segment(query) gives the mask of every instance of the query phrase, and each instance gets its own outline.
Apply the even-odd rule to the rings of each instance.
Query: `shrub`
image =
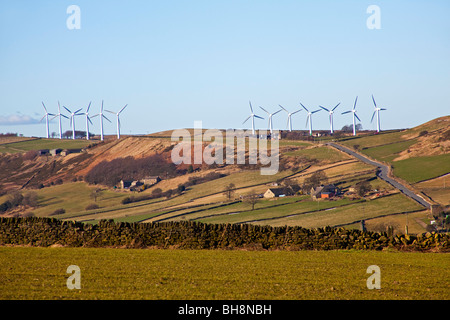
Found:
[[[64,214],[66,212],[65,209],[61,208],[60,209],[56,209],[55,211],[50,214],[50,216],[59,215]]]
[[[90,205],[86,206],[85,210],[87,211],[90,210],[99,209],[99,206],[97,204],[93,203],[94,204],[88,204]]]

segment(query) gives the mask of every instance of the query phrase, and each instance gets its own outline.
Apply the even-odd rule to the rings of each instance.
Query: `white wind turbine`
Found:
[[[69,109],[64,106],[63,107],[71,114],[70,118],[72,130],[72,139],[75,139],[75,116],[78,116],[83,114],[81,114],[77,113],[83,109],[81,108],[74,112],[70,111]]]
[[[118,113],[108,110],[104,110],[110,113],[115,114],[117,119],[117,139],[120,139],[120,121],[119,116],[122,111],[127,107],[127,103],[121,110],[117,112]]]
[[[380,120],[379,111],[384,110],[388,110],[384,108],[381,108],[377,107],[376,103],[372,94],[372,101],[373,99],[375,109],[373,114],[372,117],[371,121],[372,123],[375,114],[376,112],[377,118],[377,132],[380,132]]]
[[[100,113],[97,114],[91,117],[93,118],[97,116],[100,116],[100,123],[101,137],[102,142],[104,139],[103,122],[103,118],[104,118],[111,123],[111,122],[103,113],[103,99],[102,102],[101,109]]]
[[[361,121],[357,115],[356,112],[356,105],[358,97],[358,95],[355,100],[354,106],[352,110],[346,111],[341,114],[344,114],[352,112],[353,114],[353,118],[352,116],[353,122],[353,134],[355,137],[356,133],[356,129],[355,118],[359,120],[361,123]]]
[[[252,132],[253,136],[255,134],[255,130],[254,119],[255,117],[261,119],[265,119],[255,114],[254,114],[250,100],[249,102],[251,112],[250,116],[247,118],[246,119],[243,123],[244,124],[247,120],[248,122],[248,119],[252,118]]]
[[[270,131],[271,134],[273,131],[273,127],[272,116],[280,112],[281,111],[282,111],[281,109],[273,113],[269,113],[267,110],[260,106],[260,108],[264,111],[269,115],[268,124],[268,128]]]
[[[89,116],[89,111],[91,104],[91,102],[90,102],[87,108],[86,112],[84,112],[86,124],[86,140],[89,140],[90,136],[89,135],[89,124],[90,122],[93,126],[93,124]]]
[[[319,105],[319,107],[323,109],[329,113],[330,127],[330,133],[333,134],[334,132],[333,121],[333,117],[334,111],[340,104],[339,102],[334,108],[330,110]]]
[[[311,112],[301,103],[299,104],[307,111],[308,115],[306,121],[306,125],[307,125],[309,121],[309,127],[310,137],[312,134],[312,114],[316,113],[317,112],[321,111],[321,109],[316,110]]]
[[[41,119],[40,121],[42,121],[45,117],[46,121],[46,137],[48,140],[49,136],[49,121],[48,117],[49,115],[54,116],[55,116],[55,114],[49,113],[46,108],[43,102],[42,103],[42,104],[45,110],[45,114]]]
[[[55,116],[55,117],[50,120],[52,120],[57,117],[59,117],[59,139],[62,139],[62,130],[61,117],[63,117],[67,119],[69,119],[68,117],[61,113],[60,104],[58,100],[58,112]]]
[[[287,129],[288,127],[289,131],[292,131],[292,121],[291,116],[296,113],[300,111],[301,111],[301,109],[293,112],[290,112],[283,107],[284,106],[279,105],[283,110],[287,112],[288,116],[287,117]]]

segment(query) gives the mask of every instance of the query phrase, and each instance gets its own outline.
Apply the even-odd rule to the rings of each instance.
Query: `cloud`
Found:
[[[36,124],[40,122],[39,120],[35,119],[30,116],[21,114],[15,114],[11,115],[5,116],[0,116],[0,125],[12,125],[10,126],[17,125],[25,125]]]

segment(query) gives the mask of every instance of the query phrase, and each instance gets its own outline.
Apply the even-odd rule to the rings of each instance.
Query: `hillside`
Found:
[[[318,142],[303,140],[280,140],[280,167],[277,175],[265,176],[260,174],[259,165],[234,165],[226,163],[222,165],[173,165],[170,160],[171,151],[175,143],[170,140],[171,130],[146,136],[125,136],[118,140],[111,137],[103,142],[95,141],[44,139],[21,139],[0,144],[0,163],[5,170],[1,173],[0,186],[5,194],[0,199],[0,203],[6,201],[14,189],[24,193],[32,191],[37,194],[38,206],[21,206],[4,214],[8,216],[22,215],[51,216],[58,212],[57,218],[95,223],[101,219],[134,222],[178,221],[189,220],[216,223],[246,223],[277,226],[287,225],[308,227],[341,226],[348,228],[360,228],[361,222],[373,230],[384,230],[389,224],[398,232],[403,232],[405,223],[409,223],[409,232],[422,233],[432,218],[422,207],[376,176],[375,168],[359,161],[342,152]],[[390,164],[395,175],[407,181],[438,204],[449,205],[450,178],[447,184],[445,174],[449,172],[449,117],[442,117],[411,129],[374,134],[369,132],[359,137],[343,136],[339,142],[373,158]],[[160,174],[162,182],[141,192],[132,192],[115,188],[111,185],[89,184],[85,182],[92,172],[111,165],[119,159],[125,159],[127,166],[122,166],[123,175],[137,179],[142,178],[142,173],[128,164],[136,162],[151,169],[155,157],[171,166],[170,171]],[[325,177],[324,183],[333,183],[347,195],[333,200],[312,201],[308,189],[302,189],[313,175],[320,174]],[[252,205],[244,199],[250,194],[263,194],[268,188],[275,187],[293,190],[292,186],[301,188],[285,198],[259,199]],[[82,152],[61,156],[38,156],[35,151],[47,146],[65,148],[85,147]],[[370,182],[371,191],[361,198],[348,191],[363,181]],[[227,197],[225,191],[231,183],[235,185],[231,198]],[[101,174],[108,176],[112,170]],[[427,163],[431,163],[430,168],[425,169]],[[202,150],[209,145],[204,142]],[[93,198],[94,191],[100,195]]]

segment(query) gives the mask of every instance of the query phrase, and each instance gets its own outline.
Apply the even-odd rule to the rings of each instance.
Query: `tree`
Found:
[[[244,197],[243,201],[246,203],[251,205],[252,207],[251,211],[252,210],[254,210],[255,205],[257,202],[259,198],[258,194],[254,193],[255,192],[251,192],[247,194]]]
[[[328,182],[328,178],[324,171],[320,170],[319,170],[315,172],[311,175],[311,176],[305,179],[303,186],[303,191],[308,193],[310,189],[314,187],[327,184]]]
[[[97,198],[101,196],[103,190],[100,188],[96,188],[91,192],[90,197],[94,199],[94,202],[96,202]]]
[[[234,198],[235,189],[235,185],[232,183],[231,183],[225,187],[225,191],[224,194],[227,198],[228,200],[232,200],[230,199]]]
[[[372,189],[371,185],[368,181],[364,180],[365,181],[360,182],[357,184],[356,185],[356,193],[361,197],[362,197],[368,192]]]

